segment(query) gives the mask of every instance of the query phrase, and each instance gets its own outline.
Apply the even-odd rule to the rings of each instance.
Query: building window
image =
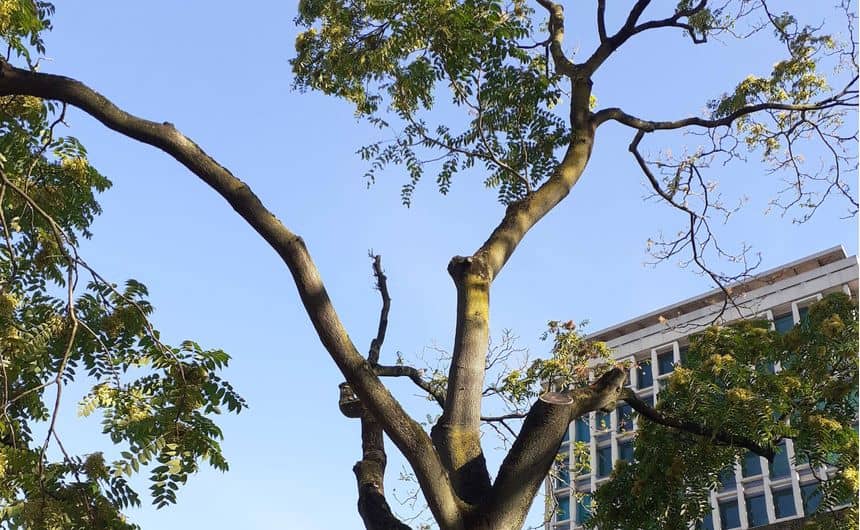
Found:
[[[603,478],[609,476],[612,470],[612,461],[611,446],[608,445],[597,448],[597,478]]]
[[[719,477],[723,490],[728,490],[736,488],[736,483],[734,469],[732,466],[726,468],[721,471]]]
[[[566,457],[558,464],[557,469],[556,482],[555,489],[567,488],[570,483],[570,474],[569,470],[570,464],[568,457]]]
[[[773,321],[775,330],[779,333],[782,334],[786,333],[791,330],[794,326],[794,321],[791,312],[780,316],[775,317]]]
[[[714,530],[712,516],[708,513],[702,521],[698,522],[696,526],[696,530]]]
[[[722,530],[728,530],[740,527],[740,519],[739,515],[738,504],[736,500],[731,500],[729,501],[721,502],[719,505],[719,510],[721,521],[721,526]]]
[[[773,461],[769,465],[771,478],[780,478],[789,476],[791,471],[787,454],[785,441],[782,441],[776,448],[777,453],[776,454]]]
[[[577,442],[590,442],[590,429],[588,423],[588,416],[578,418],[575,422],[575,431],[574,435]]]
[[[617,414],[618,432],[621,433],[633,431],[633,411],[631,405],[625,404],[617,409]]]
[[[741,463],[743,477],[748,477],[761,474],[761,464],[759,455],[751,452],[747,452],[744,457]]]
[[[773,499],[776,519],[791,517],[796,515],[793,493],[792,488],[786,488],[773,491]]]
[[[576,520],[575,522],[579,525],[586,523],[590,517],[591,513],[591,497],[589,494],[585,494],[577,501],[576,510]]]
[[[810,515],[816,512],[822,500],[822,496],[817,483],[811,483],[801,486],[801,493],[803,508],[805,515]]]
[[[637,370],[637,388],[641,389],[653,386],[653,378],[652,369],[650,361],[644,361],[639,363]]]
[[[595,429],[598,431],[608,430],[611,428],[611,424],[610,413],[602,412],[595,412]]]
[[[557,521],[561,521],[570,519],[570,496],[562,496],[560,497],[556,497],[557,506],[556,519]]]
[[[768,518],[764,493],[752,496],[747,497],[746,501],[748,521],[749,526],[752,527],[764,525],[768,523]]]
[[[808,307],[803,307],[799,308],[798,312],[799,314],[799,321],[801,325],[804,325],[808,323],[809,317],[809,307],[807,306]]]
[[[632,440],[623,442],[618,444],[619,459],[624,460],[631,463],[634,461],[634,445]]]
[[[679,356],[681,366],[686,365],[689,348],[688,346],[683,346],[679,348]]]
[[[668,374],[674,370],[674,354],[672,350],[670,350],[663,353],[658,354],[657,358],[658,370],[659,375]]]

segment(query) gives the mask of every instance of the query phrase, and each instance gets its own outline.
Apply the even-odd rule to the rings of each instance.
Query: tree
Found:
[[[164,345],[146,317],[151,310],[144,286],[132,281],[122,290],[93,270],[75,249],[99,210],[95,195],[110,183],[87,163],[83,147],[73,139],[53,137],[67,104],[82,109],[113,130],[165,151],[217,192],[275,250],[288,267],[319,338],[346,379],[341,400],[343,413],[361,420],[363,457],[356,467],[360,512],[368,528],[400,528],[384,497],[384,432],[408,461],[440,528],[519,528],[553,461],[568,423],[580,415],[628,400],[647,418],[683,432],[671,441],[687,448],[705,436],[771,456],[780,436],[818,436],[831,425],[798,406],[818,403],[828,389],[816,386],[782,397],[790,371],[767,388],[732,387],[739,398],[760,399],[803,421],[790,433],[777,422],[750,435],[739,425],[714,425],[713,414],[690,414],[689,394],[679,391],[675,410],[653,410],[623,393],[624,370],[611,364],[605,347],[585,341],[573,324],[551,323],[552,358],[506,376],[496,388],[504,398],[531,405],[494,481],[489,475],[480,441],[480,424],[508,419],[482,417],[489,336],[489,296],[492,284],[529,230],[568,195],[587,167],[598,128],[614,122],[631,131],[630,150],[655,195],[685,218],[678,237],[652,242],[657,259],[684,258],[707,274],[729,294],[734,275],[716,272],[713,257],[745,258],[725,252],[712,231],[713,215],[730,215],[735,209],[721,202],[705,175],[712,164],[743,159],[746,146],[774,171],[786,171],[792,183],[775,207],[802,208],[801,222],[831,195],[845,198],[852,215],[858,207],[846,176],[855,172],[856,133],[845,122],[856,109],[857,71],[851,2],[840,3],[848,34],[846,42],[774,9],[767,1],[683,2],[670,9],[638,0],[621,14],[596,1],[597,45],[581,63],[565,52],[563,5],[541,0],[538,6],[490,1],[393,3],[310,0],[300,3],[297,21],[304,27],[293,63],[297,88],[323,91],[354,103],[358,115],[398,134],[396,142],[369,144],[360,154],[371,162],[370,179],[389,164],[404,164],[410,176],[402,197],[407,206],[427,167],[436,167],[439,190],[446,193],[456,173],[481,165],[507,208],[501,221],[472,255],[453,257],[448,268],[457,290],[457,324],[448,372],[429,380],[415,367],[381,364],[380,351],[387,327],[388,297],[380,261],[374,258],[374,270],[383,301],[379,330],[367,356],[361,354],[342,325],[303,240],[279,221],[247,186],[168,122],[158,123],[132,116],[78,80],[38,71],[42,32],[50,27],[50,3],[8,0],[0,3],[0,30],[10,50],[0,65],[0,95],[4,96],[2,189],[4,344],[7,389],[3,438],[5,522],[12,527],[128,527],[119,511],[139,499],[115,471],[133,472],[150,463],[155,503],[168,504],[202,459],[226,469],[217,441],[221,434],[211,417],[223,406],[240,411],[245,402],[216,373],[227,361],[226,354],[187,342],[176,348]],[[695,44],[769,33],[786,49],[768,76],[745,78],[730,92],[712,100],[703,116],[651,121],[616,108],[599,108],[592,89],[602,66],[646,32],[679,31]],[[106,434],[129,449],[109,469],[100,454],[49,461],[48,446],[63,447],[53,427],[63,386],[81,366],[96,382],[82,412],[104,409]],[[409,377],[443,407],[429,436],[382,384],[383,377]],[[659,131],[698,131],[702,145],[683,155],[648,161],[639,147]],[[754,361],[779,357],[775,339],[757,331],[714,331],[700,350],[740,336],[738,350]],[[434,103],[450,87],[452,104],[471,113],[465,124],[430,125]],[[822,316],[820,324],[838,314],[844,327],[832,349],[809,350],[815,360],[843,359],[851,325],[844,308]],[[811,141],[821,145],[830,158],[818,173],[802,164],[798,150]],[[836,372],[835,362],[815,362],[823,382],[856,380],[856,363]],[[820,418],[844,424],[846,395],[837,393]],[[702,352],[701,370],[690,375],[690,393],[714,371]],[[540,382],[561,380],[566,390],[537,397]],[[648,497],[666,503],[677,494],[678,481]],[[708,462],[724,465],[735,453],[715,447]],[[678,473],[697,487],[713,480],[713,469],[707,475]],[[849,446],[811,440],[810,453]],[[30,423],[48,421],[45,439],[34,438]],[[618,472],[617,485],[626,482],[643,464]],[[725,372],[739,383],[745,362]],[[76,285],[80,273],[92,280],[83,293]],[[55,404],[46,403],[48,388],[55,389]],[[827,335],[820,326],[808,344]],[[654,427],[658,442],[670,435]]]

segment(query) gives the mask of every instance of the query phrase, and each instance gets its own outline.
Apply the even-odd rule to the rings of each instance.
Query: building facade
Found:
[[[722,488],[709,494],[713,512],[699,527],[706,529],[748,529],[800,518],[814,513],[820,500],[813,471],[807,464],[795,465],[792,440],[784,440],[773,463],[750,452],[722,477]],[[618,360],[633,360],[637,363],[629,372],[630,384],[640,398],[653,404],[660,399],[660,392],[675,366],[683,364],[689,335],[702,329],[723,310],[721,291],[715,290],[591,334],[589,338],[606,342]],[[826,294],[839,291],[856,298],[858,290],[858,262],[856,257],[848,257],[842,247],[835,247],[757,275],[732,288],[740,309],[727,309],[721,318],[725,321],[754,317],[771,320],[776,331],[786,331],[801,321],[810,305]],[[547,479],[547,492],[551,497],[553,509],[547,523],[547,530],[578,530],[589,516],[590,494],[607,481],[618,459],[632,460],[635,432],[638,421],[628,405],[624,404],[611,413],[592,413],[573,422],[561,450],[562,458],[569,463],[570,440],[588,443],[591,455],[591,468],[586,474],[576,475],[567,464],[558,475]]]

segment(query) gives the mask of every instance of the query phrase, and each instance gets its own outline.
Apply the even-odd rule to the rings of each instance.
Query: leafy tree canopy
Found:
[[[830,295],[811,307],[807,320],[784,335],[772,329],[769,321],[745,321],[725,327],[712,327],[692,338],[685,366],[676,368],[661,394],[657,410],[680,420],[684,419],[721,429],[730,436],[751,438],[775,451],[786,451],[777,444],[784,439],[793,439],[797,462],[808,462],[813,469],[823,470],[820,485],[824,508],[850,503],[849,521],[857,522],[858,476],[857,392],[858,386],[858,322],[856,302],[842,293]],[[720,488],[721,473],[746,454],[742,448],[728,446],[716,440],[690,434],[652,422],[640,421],[633,462],[619,461],[609,482],[596,491],[594,516],[589,523],[595,528],[686,529],[689,523],[710,514],[709,492]]]
[[[595,47],[574,60],[565,47],[565,7],[550,0],[501,2],[496,0],[302,0],[296,21],[302,28],[293,65],[296,88],[323,92],[351,101],[358,115],[395,134],[393,141],[370,143],[359,152],[370,164],[369,181],[389,165],[403,165],[409,174],[401,196],[408,206],[418,182],[431,167],[441,192],[447,193],[456,172],[483,169],[484,181],[507,207],[501,221],[472,256],[455,256],[447,267],[457,290],[457,316],[450,364],[429,378],[414,366],[383,364],[380,354],[390,302],[379,259],[373,265],[383,302],[378,333],[368,355],[361,355],[341,322],[302,238],[288,229],[246,185],[168,122],[159,123],[132,116],[80,81],[39,71],[53,6],[40,0],[0,0],[0,35],[9,50],[0,61],[0,373],[3,382],[0,430],[0,525],[11,528],[130,528],[121,511],[141,501],[126,477],[148,472],[155,505],[175,503],[177,489],[204,463],[227,470],[215,417],[224,409],[239,412],[245,403],[219,374],[229,356],[188,341],[176,346],[164,344],[149,320],[152,310],[145,286],[131,279],[120,285],[100,275],[77,252],[99,210],[98,196],[111,182],[89,164],[82,144],[57,132],[67,105],[78,107],[114,130],[167,152],[218,193],[281,256],[323,345],[342,373],[341,411],[362,423],[362,458],[356,466],[360,513],[368,529],[403,528],[384,498],[385,434],[408,461],[436,522],[445,530],[519,528],[556,455],[571,419],[627,401],[645,418],[634,461],[618,466],[613,480],[598,492],[594,522],[612,527],[679,528],[703,515],[705,491],[716,484],[717,473],[747,449],[771,457],[781,438],[792,438],[809,462],[836,470],[822,491],[829,506],[857,493],[856,381],[857,313],[854,303],[834,296],[811,312],[809,322],[782,338],[758,322],[709,329],[694,342],[688,367],[677,369],[657,410],[624,391],[625,367],[613,365],[606,346],[585,340],[572,322],[549,325],[550,358],[488,377],[503,366],[488,359],[490,294],[492,283],[529,230],[568,195],[587,167],[599,127],[613,121],[631,134],[629,149],[657,200],[679,214],[684,224],[677,237],[650,242],[655,258],[691,262],[730,294],[730,277],[714,271],[707,258],[745,259],[724,250],[711,230],[712,216],[732,215],[706,175],[711,166],[744,159],[751,152],[790,183],[775,205],[806,219],[830,196],[842,198],[853,215],[858,203],[848,175],[856,175],[857,62],[853,5],[845,0],[835,6],[845,30],[839,34],[776,9],[769,0],[682,0],[674,5],[632,0],[621,10],[603,0],[594,1]],[[677,31],[693,44],[770,34],[782,50],[771,71],[703,90],[704,114],[663,120],[646,119],[616,107],[599,108],[595,73],[621,49],[649,31]],[[56,422],[66,387],[74,381],[90,389],[79,405],[80,415],[103,414],[103,432],[118,448],[117,455],[66,453]],[[408,377],[443,408],[429,435],[404,409],[382,382],[384,377]],[[649,161],[640,150],[643,140],[666,131],[694,131],[703,142],[695,148]],[[482,425],[505,426],[515,440],[492,480],[480,445]],[[516,411],[501,418],[481,415],[487,395],[504,400]],[[800,148],[815,143],[828,160],[815,169],[803,164]],[[467,111],[463,123],[438,123],[433,112],[448,105]],[[558,392],[543,392],[546,381],[558,382]],[[783,369],[773,374],[763,368],[778,363]],[[518,433],[504,421],[522,421]]]
[[[229,468],[219,448],[220,430],[213,419],[223,408],[237,412],[246,407],[244,402],[217,373],[230,359],[222,350],[206,350],[190,340],[174,347],[163,343],[148,319],[153,310],[145,286],[132,279],[119,286],[95,272],[76,251],[80,239],[90,237],[90,225],[101,210],[97,198],[112,183],[88,163],[86,150],[75,138],[55,133],[65,114],[65,105],[23,94],[0,96],[0,261],[0,404],[0,526],[7,528],[51,529],[132,528],[121,510],[141,503],[138,495],[126,478],[141,471],[149,472],[153,502],[160,507],[176,501],[176,490],[206,461],[220,471]],[[31,64],[44,51],[40,34],[50,27],[51,3],[5,0],[0,3],[0,34],[12,54]],[[79,415],[102,414],[103,433],[120,449],[110,458],[100,452],[79,455],[66,453],[56,425],[57,415],[79,396],[63,394],[63,389],[75,381],[92,389],[79,403]]]

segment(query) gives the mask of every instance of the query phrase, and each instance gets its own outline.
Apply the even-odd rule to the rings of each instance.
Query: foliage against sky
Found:
[[[49,359],[48,370],[39,367],[42,386],[60,388],[60,377],[52,383],[50,369],[59,374],[75,362],[103,380],[83,404],[81,413],[98,406],[107,409],[111,437],[130,444],[131,451],[114,467],[133,470],[136,461],[160,460],[154,471],[156,502],[172,500],[174,486],[198,466],[194,458],[215,456],[213,464],[222,468],[217,443],[219,433],[200,412],[214,412],[222,403],[238,409],[242,402],[211,372],[226,360],[222,352],[202,350],[191,342],[179,348],[164,348],[142,317],[150,312],[143,286],[129,281],[126,289],[114,291],[109,281],[98,278],[73,251],[75,238],[84,235],[97,209],[93,195],[109,183],[88,165],[83,148],[72,139],[53,140],[50,130],[64,109],[17,95],[8,101],[10,139],[20,132],[21,148],[3,163],[9,204],[34,211],[16,228],[15,208],[9,210],[7,251],[21,261],[22,282],[54,286],[44,289],[46,300],[9,289],[8,318],[13,327],[44,328],[48,342],[38,359]],[[361,153],[379,166],[404,161],[411,174],[402,196],[408,203],[425,164],[415,150],[440,148],[444,157],[437,181],[446,192],[454,172],[477,163],[491,170],[486,184],[498,188],[503,203],[520,200],[550,176],[568,131],[563,117],[553,113],[567,95],[539,47],[530,53],[518,45],[520,39],[538,41],[543,27],[533,28],[527,16],[535,13],[524,6],[501,6],[494,3],[416,6],[393,34],[356,15],[357,4],[309,3],[301,7],[300,21],[311,25],[314,17],[335,16],[334,32],[315,42],[313,32],[300,38],[297,85],[345,96],[383,128],[389,115],[403,121],[403,139],[392,148],[374,143]],[[713,100],[713,118],[723,118],[754,102],[801,104],[839,89],[823,83],[810,56],[846,59],[837,52],[827,56],[832,41],[813,39],[789,19],[776,18],[777,38],[786,44],[789,59],[777,66],[770,78],[746,78],[728,95]],[[76,518],[113,517],[110,501],[99,501],[104,513],[80,509],[90,500],[96,503],[100,492],[114,488],[118,506],[131,496],[120,481],[110,485],[97,457],[76,463],[71,455],[53,462],[51,489],[76,492],[68,504],[58,503],[41,512]],[[39,53],[38,33],[47,26],[48,4],[36,12],[28,2],[3,2],[3,30],[17,64],[35,66],[39,55],[19,56],[29,47]],[[790,116],[773,115],[763,123],[741,119],[737,133],[772,164],[792,163],[778,158],[774,134],[767,127],[789,128],[798,135],[785,137],[790,143],[818,131],[811,123],[839,126],[837,117],[824,113],[817,122],[792,121]],[[450,80],[454,104],[468,107],[473,118],[461,133],[428,126],[422,121],[437,93],[432,84]],[[670,200],[678,193],[691,202],[709,186],[694,190],[678,176],[712,155],[698,153],[656,166],[670,172],[663,180]],[[324,76],[302,78],[301,55],[333,44],[347,49],[325,50],[331,64],[312,60],[309,67],[325,66]],[[832,172],[825,172],[823,181],[814,181],[819,175],[797,175],[804,181],[855,203],[843,179],[834,181]],[[114,384],[109,364],[116,364],[136,376],[136,368],[148,362],[157,374]],[[92,284],[90,296],[73,297],[56,289],[73,284],[79,270]],[[705,31],[727,32],[711,14],[693,22],[715,27],[692,26],[691,36],[700,39]],[[56,227],[27,200],[25,194],[57,210]],[[416,44],[433,43],[425,60],[412,59]],[[53,204],[57,185],[75,186],[61,196],[70,203]],[[605,119],[634,122],[632,117],[604,108]],[[72,477],[76,469],[94,495],[89,498]],[[194,425],[203,438],[186,441],[185,426]],[[391,4],[378,4],[380,18],[394,17]],[[817,204],[800,190],[800,204],[813,209]],[[58,315],[67,322],[52,330],[50,317]],[[99,355],[104,349],[117,360],[105,364]],[[587,97],[585,108],[600,109],[594,97]],[[84,332],[75,329],[75,320],[82,329],[94,328],[88,343]],[[140,411],[141,393],[153,409]],[[44,304],[35,316],[23,309]],[[20,185],[18,179],[33,179],[32,188]],[[353,55],[357,41],[364,47],[359,57]],[[51,414],[43,410],[37,418],[50,420]],[[839,168],[848,159],[834,155]],[[155,448],[157,455],[147,455],[147,444]],[[34,517],[22,508],[18,517]],[[29,453],[39,455],[38,441]],[[349,33],[371,29],[371,35]]]

